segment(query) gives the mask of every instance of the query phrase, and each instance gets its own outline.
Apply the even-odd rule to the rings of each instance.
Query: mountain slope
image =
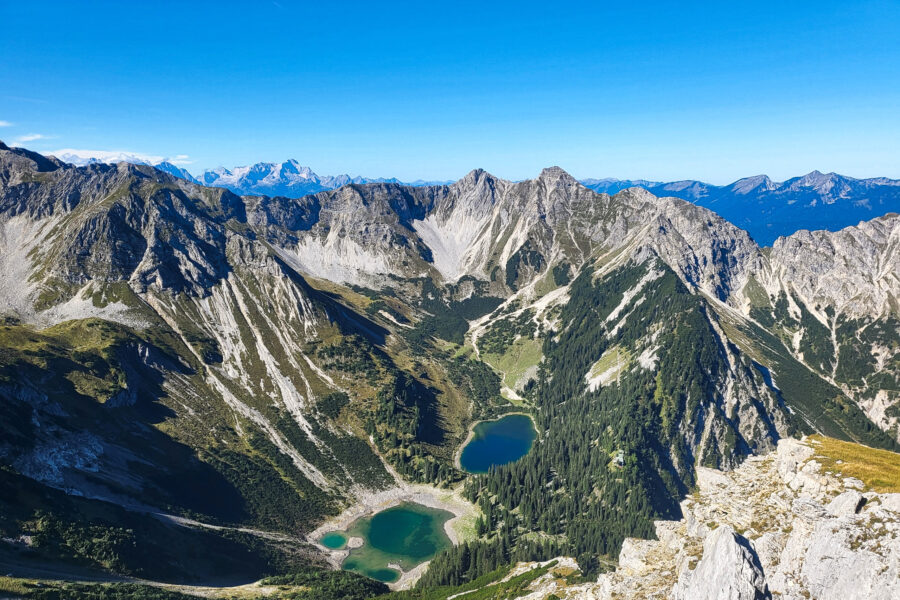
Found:
[[[4,433],[0,453],[11,468],[48,486],[142,511],[163,512],[207,522],[280,531],[307,531],[364,492],[389,487],[394,481],[365,437],[369,425],[389,433],[395,425],[379,421],[374,394],[405,374],[382,349],[388,331],[332,296],[315,289],[248,228],[244,200],[224,190],[199,187],[146,167],[125,164],[76,168],[29,153],[0,148],[0,170],[3,244],[0,271],[4,276],[4,323],[0,375]],[[369,362],[368,383],[356,390],[343,353],[352,339]],[[443,404],[436,402],[433,419],[440,417]]]
[[[778,240],[767,256],[765,264],[743,290],[745,314],[777,334],[794,356],[856,401],[879,427],[900,434],[900,352],[897,341],[900,326],[900,215],[890,215],[835,232],[802,232]]]

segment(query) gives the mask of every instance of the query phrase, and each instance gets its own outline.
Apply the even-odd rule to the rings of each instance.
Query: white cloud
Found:
[[[4,120],[0,120],[0,127],[9,127],[13,125],[13,123]]]
[[[96,162],[112,164],[119,162],[126,162],[138,164],[147,164],[154,165],[166,161],[176,165],[186,165],[192,163],[188,155],[180,154],[172,158],[135,152],[119,150],[115,151],[80,149],[64,148],[49,153],[63,161],[82,166]]]
[[[18,137],[16,141],[23,143],[28,142],[39,140],[48,138],[42,134],[32,133],[24,135]]]

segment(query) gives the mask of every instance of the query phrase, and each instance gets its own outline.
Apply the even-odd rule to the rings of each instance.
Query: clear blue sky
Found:
[[[543,166],[558,164],[576,176],[663,179],[697,178],[719,183],[762,172],[779,179],[816,169],[853,175],[900,177],[900,2],[510,2],[222,2],[30,2],[0,0],[0,139],[44,152],[65,148],[130,151],[159,156],[187,155],[188,170],[295,158],[320,173],[436,179],[457,178],[476,166],[513,180],[535,176]]]

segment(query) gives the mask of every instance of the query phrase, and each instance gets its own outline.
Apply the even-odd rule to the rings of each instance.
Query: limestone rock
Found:
[[[837,517],[845,515],[850,515],[858,513],[867,500],[857,491],[852,490],[841,493],[828,504],[827,509],[828,513]]]
[[[673,591],[673,599],[678,600],[762,600],[772,597],[769,593],[758,557],[749,542],[727,525],[718,528],[709,534],[704,542],[703,557],[695,569],[679,582]]]

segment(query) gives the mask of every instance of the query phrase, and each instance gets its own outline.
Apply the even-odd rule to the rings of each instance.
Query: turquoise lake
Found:
[[[474,428],[472,438],[463,449],[460,458],[461,467],[470,473],[486,473],[491,466],[497,466],[514,462],[529,452],[536,437],[536,433],[533,422],[527,415],[516,414],[505,416],[497,420],[478,423]]]
[[[397,564],[404,570],[408,570],[432,558],[440,551],[450,546],[451,542],[444,529],[444,524],[454,516],[450,512],[407,502],[355,521],[345,532],[333,532],[325,535],[320,541],[329,548],[328,543],[337,543],[340,537],[343,541],[341,548],[350,537],[361,537],[364,541],[363,547],[351,549],[341,567],[387,583],[395,581],[400,577],[400,571],[387,565]],[[330,536],[338,536],[326,541]]]
[[[343,549],[347,542],[347,536],[338,532],[332,532],[323,536],[320,541],[324,546],[330,549]]]

